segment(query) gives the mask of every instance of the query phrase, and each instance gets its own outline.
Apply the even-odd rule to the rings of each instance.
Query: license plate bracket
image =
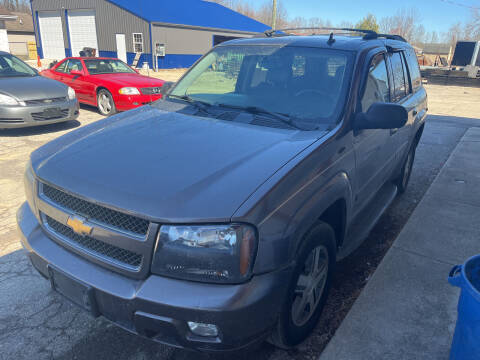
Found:
[[[55,108],[48,108],[44,109],[43,113],[44,117],[49,119],[51,118],[55,118],[62,117],[63,115],[61,109],[57,107],[53,107]]]
[[[60,294],[75,304],[91,313],[94,317],[98,317],[100,314],[97,305],[93,288],[90,286],[78,280],[73,278],[62,271],[48,264],[47,268],[52,289]]]

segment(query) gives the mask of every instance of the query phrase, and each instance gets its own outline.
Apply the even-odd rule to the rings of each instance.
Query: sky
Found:
[[[315,17],[331,20],[334,25],[344,21],[355,23],[369,12],[373,13],[378,19],[385,16],[393,15],[398,9],[405,8],[417,8],[422,17],[421,23],[425,26],[426,31],[446,32],[451,25],[459,21],[464,22],[468,21],[471,11],[467,6],[480,8],[480,0],[400,0],[396,1],[388,0],[344,0],[340,1],[336,0],[280,0],[286,8],[291,19],[297,16],[302,16],[306,18]]]

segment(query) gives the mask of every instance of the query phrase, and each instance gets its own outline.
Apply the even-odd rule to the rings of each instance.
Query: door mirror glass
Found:
[[[377,102],[370,106],[367,112],[358,113],[355,119],[355,127],[357,130],[364,129],[394,129],[403,127],[408,122],[408,113],[404,107],[400,105],[392,103],[385,103]]]

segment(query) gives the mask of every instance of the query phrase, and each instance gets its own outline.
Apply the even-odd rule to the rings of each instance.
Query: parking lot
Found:
[[[283,351],[266,344],[257,349],[254,356],[248,351],[222,356],[204,355],[166,347],[135,336],[110,324],[103,319],[93,319],[50,290],[50,285],[33,270],[22,249],[16,232],[15,212],[24,200],[23,173],[30,152],[47,142],[61,135],[102,118],[94,108],[82,106],[79,120],[42,127],[0,131],[0,359],[215,359],[219,358],[238,359],[313,359],[317,358],[350,308],[399,232],[466,130],[471,127],[480,127],[480,88],[445,87],[438,85],[428,85],[429,105],[429,116],[423,138],[419,146],[410,186],[406,194],[397,199],[380,221],[360,249],[339,264],[339,271],[323,317],[312,336],[296,350]],[[170,71],[157,76],[174,81],[182,72]]]

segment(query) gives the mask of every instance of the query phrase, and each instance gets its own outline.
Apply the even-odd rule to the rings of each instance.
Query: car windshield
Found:
[[[94,59],[90,60],[86,60],[84,61],[89,73],[92,75],[101,74],[128,73],[135,73],[135,71],[126,64],[120,60],[114,59]]]
[[[0,78],[7,77],[29,77],[38,75],[36,71],[18,58],[9,54],[0,54]]]
[[[350,52],[346,52],[327,49],[291,46],[225,45],[214,49],[190,70],[178,83],[169,95],[171,99],[181,99],[213,106],[249,111],[263,116],[274,115],[278,120],[289,121],[304,130],[310,130],[330,127],[338,122],[345,100],[350,79],[352,57]]]

